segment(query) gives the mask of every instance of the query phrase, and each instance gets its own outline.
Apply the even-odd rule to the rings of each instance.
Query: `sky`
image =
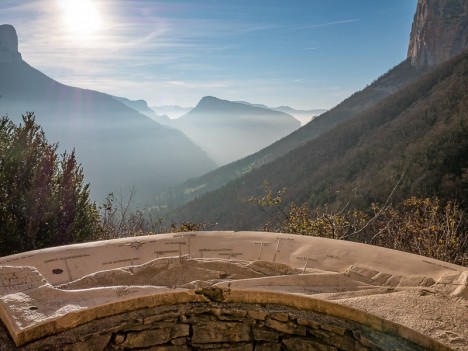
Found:
[[[0,0],[0,24],[12,24],[16,29],[19,39],[19,50],[26,62],[61,83],[134,99],[145,99],[150,106],[163,105],[195,106],[202,97],[208,95],[232,101],[240,100],[272,106],[288,105],[297,109],[331,108],[356,91],[361,89],[406,58],[409,37],[417,0],[164,0]]]

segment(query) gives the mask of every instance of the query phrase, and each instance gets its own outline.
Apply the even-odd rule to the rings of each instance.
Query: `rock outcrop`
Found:
[[[18,51],[18,39],[16,31],[13,26],[8,24],[3,24],[5,25],[0,25],[0,63],[6,63],[18,60],[21,60],[21,55]]]
[[[419,0],[412,27],[408,52],[408,56],[411,60],[412,65],[416,67],[425,67],[437,65],[446,61],[465,50],[468,49],[468,1],[464,0]]]

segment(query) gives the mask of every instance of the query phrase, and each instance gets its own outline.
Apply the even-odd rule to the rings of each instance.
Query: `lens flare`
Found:
[[[101,18],[95,2],[91,0],[59,0],[59,5],[63,11],[64,21],[69,31],[75,35],[84,36],[88,36],[93,34],[101,28],[102,24]]]

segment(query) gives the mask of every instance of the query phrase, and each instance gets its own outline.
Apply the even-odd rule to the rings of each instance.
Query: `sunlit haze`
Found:
[[[63,18],[67,28],[69,29],[71,33],[81,36],[93,35],[101,28],[101,19],[97,7],[96,1],[90,0],[56,0],[62,10],[64,18]]]
[[[145,0],[141,1],[91,0],[1,0],[0,5],[3,23],[13,24],[19,36],[19,49],[26,62],[62,83],[135,99],[145,99],[151,105],[167,105],[194,106],[204,96],[209,95],[233,101],[247,101],[271,106],[288,105],[299,109],[330,108],[357,90],[361,89],[405,58],[412,19],[416,8],[416,0],[377,1],[373,0],[295,0],[223,1],[203,0],[167,1]]]

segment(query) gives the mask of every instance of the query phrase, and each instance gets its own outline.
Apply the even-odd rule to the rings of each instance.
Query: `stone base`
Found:
[[[2,325],[0,329],[0,351],[21,350],[109,350],[170,350],[174,351],[191,350],[236,350],[240,351],[281,350],[297,351],[318,350],[329,351],[350,350],[424,350],[423,348],[398,336],[378,331],[355,322],[311,311],[303,311],[286,306],[267,304],[248,304],[216,302],[164,306],[139,310],[96,320],[46,338],[32,342],[17,348]]]

